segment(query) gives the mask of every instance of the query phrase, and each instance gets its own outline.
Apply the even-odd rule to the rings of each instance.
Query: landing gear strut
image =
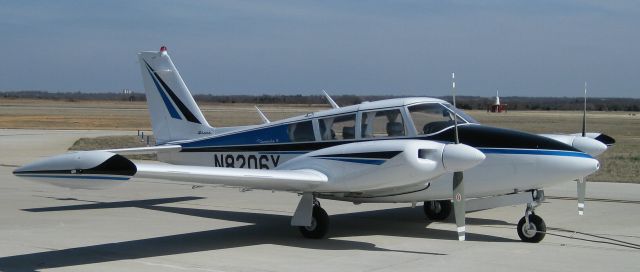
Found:
[[[423,206],[424,212],[427,218],[431,220],[443,220],[448,218],[451,212],[452,203],[448,200],[439,200],[437,201],[425,201]]]
[[[312,220],[310,226],[299,226],[299,230],[304,237],[314,239],[320,239],[324,237],[328,231],[329,225],[329,217],[325,210],[320,206],[320,202],[314,197],[313,203]]]
[[[534,213],[535,208],[540,205],[544,199],[544,192],[541,190],[534,190],[532,193],[534,198],[534,202],[528,203],[526,208],[524,217],[520,219],[518,223],[517,230],[518,235],[523,242],[536,243],[540,242],[545,237],[546,231],[546,225],[543,219]]]

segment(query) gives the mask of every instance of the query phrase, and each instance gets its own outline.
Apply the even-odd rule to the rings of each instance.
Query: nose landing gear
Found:
[[[518,235],[523,242],[536,243],[542,241],[546,234],[546,225],[543,219],[534,213],[535,208],[539,206],[542,202],[544,198],[544,192],[541,190],[536,190],[532,192],[534,197],[534,202],[528,203],[525,211],[525,215],[519,221],[517,227],[517,231]]]

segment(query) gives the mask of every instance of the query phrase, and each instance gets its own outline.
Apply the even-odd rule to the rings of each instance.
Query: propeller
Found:
[[[585,203],[586,189],[586,177],[582,177],[577,180],[577,198],[578,214],[583,216],[584,212]],[[582,137],[586,137],[586,115],[587,103],[586,105],[587,99],[587,82],[585,82],[584,87],[584,103],[583,107],[582,130]]]
[[[456,171],[453,175],[453,201],[455,220],[457,226],[458,238],[461,242],[465,240],[465,218],[466,214],[464,196],[464,192],[463,171]],[[457,115],[453,113],[454,126],[455,140],[455,145],[460,144],[459,137],[457,119]],[[455,83],[455,73],[452,73],[452,95],[453,107],[456,108]]]

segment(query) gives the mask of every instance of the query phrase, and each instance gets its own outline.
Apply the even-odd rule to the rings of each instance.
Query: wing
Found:
[[[189,166],[166,164],[140,163],[136,163],[137,171],[133,178],[147,178],[198,183],[201,184],[215,184],[260,189],[287,191],[310,191],[328,182],[328,177],[324,174],[315,170],[308,169],[290,170],[274,170],[252,169],[230,168],[208,167],[200,166]]]

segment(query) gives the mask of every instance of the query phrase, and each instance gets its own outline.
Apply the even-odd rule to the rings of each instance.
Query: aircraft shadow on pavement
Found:
[[[430,239],[456,240],[457,234],[453,229],[449,231],[426,228],[428,222],[421,218],[421,214],[410,208],[399,208],[334,215],[330,216],[331,226],[328,239],[313,240],[301,237],[296,228],[289,226],[290,216],[237,211],[227,211],[161,206],[156,205],[200,199],[200,197],[177,197],[115,202],[96,202],[88,204],[25,209],[30,212],[44,212],[134,207],[184,215],[246,223],[250,225],[135,240],[11,256],[0,258],[0,271],[35,271],[39,269],[64,267],[121,260],[136,259],[159,256],[268,244],[319,250],[354,250],[400,252],[431,255],[448,255],[443,253],[410,251],[387,249],[378,247],[373,243],[335,239],[369,235],[381,235]],[[467,233],[467,239],[473,241],[510,242],[515,240],[479,234]],[[479,219],[471,219],[467,222],[474,224],[508,224],[502,221]]]

